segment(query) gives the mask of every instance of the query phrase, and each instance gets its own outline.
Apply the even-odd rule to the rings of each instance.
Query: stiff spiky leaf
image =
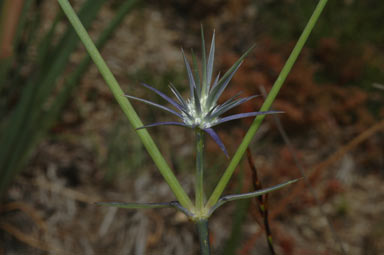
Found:
[[[222,104],[217,103],[220,97],[245,58],[254,47],[254,45],[244,53],[222,77],[218,74],[212,83],[215,46],[215,33],[213,33],[208,60],[206,55],[204,37],[202,29],[202,69],[200,78],[196,57],[192,51],[193,61],[193,70],[182,49],[182,53],[188,77],[190,93],[190,98],[184,99],[174,85],[170,84],[170,89],[178,101],[172,99],[158,90],[142,82],[142,86],[153,91],[177,109],[179,112],[169,108],[147,100],[127,95],[130,98],[156,107],[171,113],[179,118],[182,122],[176,122],[172,121],[155,123],[141,127],[142,128],[164,125],[176,125],[204,130],[218,145],[228,157],[226,149],[223,143],[212,127],[228,121],[260,115],[279,113],[279,111],[251,112],[238,114],[222,117],[220,116],[233,108],[242,104],[256,97],[254,96],[243,98],[239,98],[239,93]]]
[[[217,203],[211,208],[209,214],[211,215],[217,208],[221,206],[227,202],[241,199],[245,199],[260,196],[268,193],[282,188],[286,186],[294,183],[298,181],[303,178],[297,178],[271,187],[259,190],[252,192],[240,194],[227,195],[219,199]]]

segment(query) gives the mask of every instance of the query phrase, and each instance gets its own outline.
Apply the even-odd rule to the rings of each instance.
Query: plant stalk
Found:
[[[327,0],[319,0],[319,1],[312,15],[302,33],[284,66],[263,104],[260,111],[268,111],[271,107],[284,82],[289,74],[301,51],[315,25],[327,2]],[[266,115],[259,115],[254,120],[251,126],[245,136],[228,166],[209,199],[206,206],[210,208],[215,205],[220,198],[232,175],[243,156],[252,139],[260,126]]]
[[[198,233],[201,251],[201,255],[210,255],[210,245],[209,236],[208,223],[208,219],[201,219],[195,222],[195,225],[196,223]]]
[[[204,170],[204,133],[201,129],[197,128],[195,132],[196,140],[196,167],[195,194],[195,198],[196,208],[199,212],[203,209],[204,205],[204,190],[203,186]]]
[[[116,99],[125,115],[126,115],[132,126],[136,129],[143,126],[143,124],[132,106],[126,97],[124,97],[124,93],[120,87],[117,81],[92,41],[84,27],[71,6],[67,0],[57,0],[75,30],[83,43],[88,52]],[[146,129],[136,130],[139,137],[158,168],[160,172],[182,206],[190,210],[193,206],[191,201],[174,174]]]

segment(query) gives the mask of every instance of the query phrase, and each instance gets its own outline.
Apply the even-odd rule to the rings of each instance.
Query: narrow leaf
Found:
[[[160,91],[149,85],[144,83],[140,83],[140,84],[148,89],[152,90],[154,92],[168,102],[178,109],[181,110],[182,108],[182,106],[172,99]]]
[[[215,79],[215,80],[210,89],[211,92],[209,93],[212,93],[214,89],[215,89],[218,84],[220,76],[220,73],[218,73],[218,74]]]
[[[190,96],[193,97],[194,95],[194,91],[196,87],[195,80],[194,82],[193,74],[190,67],[189,63],[184,53],[183,49],[182,48],[182,53],[184,60],[188,76],[189,83],[190,89]]]
[[[86,48],[112,92],[120,106],[134,128],[140,127],[142,124],[140,119],[127,99],[122,97],[123,93],[117,81],[98,51],[73,9],[67,0],[57,0]],[[193,206],[192,202],[173,173],[169,166],[151,137],[145,130],[137,133],[152,158],[175,195],[182,206],[186,208],[192,208]]]
[[[225,89],[240,66],[242,62],[241,61],[224,81],[222,78],[211,92],[209,96],[208,101],[209,105],[211,105],[215,104]]]
[[[201,112],[201,105],[200,101],[199,94],[196,90],[196,89],[195,87],[194,92],[195,92],[193,97],[195,105],[195,110],[198,111],[196,112],[200,114]]]
[[[207,85],[205,93],[208,92],[209,87],[211,83],[212,76],[213,70],[214,57],[215,51],[215,32],[214,30],[212,38],[210,51],[208,59],[207,72]]]
[[[243,98],[238,98],[241,94],[240,92],[236,94],[222,104],[221,105],[217,105],[217,106],[216,110],[211,114],[214,115],[219,116],[215,114],[220,111],[221,111],[227,107],[235,102],[236,102],[242,99]]]
[[[199,73],[199,69],[197,61],[197,58],[193,50],[193,49],[191,50],[193,65],[193,70],[195,81],[196,86],[197,90],[199,93],[200,96],[202,92],[202,88]]]
[[[261,111],[268,111],[270,108],[292,68],[304,46],[319,17],[327,3],[327,0],[319,0],[317,6],[300,36],[292,52],[283,67],[260,110]],[[215,188],[207,202],[207,207],[213,206],[219,199],[240,161],[255,134],[258,130],[266,115],[259,115],[254,120],[228,166]]]
[[[207,70],[206,57],[206,50],[205,45],[204,32],[202,24],[201,26],[201,30],[202,48],[202,77],[203,75],[202,84],[202,89],[204,92],[204,93],[208,91],[207,86],[207,78],[206,74]]]
[[[211,136],[211,137],[216,143],[224,153],[228,159],[229,157],[229,156],[224,144],[223,143],[215,131],[211,128],[207,128],[203,130]]]
[[[233,71],[233,70],[238,69],[235,67],[239,66],[239,65],[245,58],[255,47],[256,45],[254,44],[239,58],[223,76],[219,82],[220,83],[221,83],[228,78]]]
[[[248,117],[252,117],[260,115],[272,114],[283,113],[282,111],[267,111],[263,112],[252,112],[236,114],[232,115],[222,118],[216,123],[212,126],[215,126],[225,122],[231,121],[237,119],[245,118]]]
[[[176,88],[172,83],[170,83],[169,87],[178,100],[182,106],[186,108],[187,106],[187,105],[185,101],[182,97],[178,90]]]
[[[251,96],[246,98],[242,98],[235,100],[229,101],[229,100],[227,101],[222,105],[212,114],[212,118],[218,117],[219,116],[232,109],[257,97],[259,96],[257,95],[253,96]]]
[[[273,191],[280,189],[286,186],[296,182],[303,178],[299,178],[297,179],[291,180],[281,184],[276,185],[271,187],[256,191],[247,193],[230,195],[224,196],[218,200],[218,201],[210,210],[209,215],[210,215],[218,208],[227,202],[235,200],[244,199],[250,198],[262,195],[267,193]]]
[[[252,51],[255,46],[256,45],[253,45],[235,62],[232,66],[223,76],[219,81],[215,89],[212,94],[211,98],[210,99],[210,104],[216,103],[216,102],[235,73],[247,55]]]
[[[174,122],[171,121],[167,122],[159,122],[143,126],[136,129],[137,130],[138,130],[151,127],[166,125],[170,125],[181,126],[187,127],[189,126],[184,123],[180,122]]]
[[[233,96],[224,102],[223,104],[219,105],[220,108],[236,100],[242,93],[242,91],[238,92]]]
[[[210,109],[206,116],[208,116],[205,118],[212,119],[211,117],[210,117],[212,113],[216,111],[219,107],[219,105],[216,105]]]
[[[178,90],[176,88],[172,83],[170,83],[169,87],[180,103],[182,107],[178,110],[180,110],[190,118],[192,118],[188,111],[188,107],[186,102],[182,97]]]
[[[183,118],[182,115],[175,111],[169,108],[156,103],[152,102],[148,100],[143,99],[136,97],[128,95],[125,95],[126,97],[142,102],[156,107],[169,112],[179,117],[179,118]]]

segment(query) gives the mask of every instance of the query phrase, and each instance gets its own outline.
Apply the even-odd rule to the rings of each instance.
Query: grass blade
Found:
[[[129,120],[133,128],[137,129],[143,125],[140,119],[130,103],[125,97],[123,97],[124,94],[115,78],[104,61],[91,39],[67,0],[58,0],[58,1],[77,33],[87,50],[89,54],[95,63],[106,82],[110,88],[121,108]],[[147,131],[144,129],[137,131],[138,135],[166,181],[182,206],[188,209],[193,207],[193,204],[178,181],[162,155]]]
[[[31,146],[38,137],[35,137],[33,130],[39,130],[40,121],[39,117],[42,113],[44,103],[49,96],[54,86],[56,80],[63,70],[68,61],[70,55],[77,45],[78,41],[75,32],[68,30],[68,34],[65,35],[66,41],[65,45],[57,55],[53,63],[50,64],[48,69],[41,67],[36,77],[28,82],[16,108],[10,117],[9,122],[5,129],[7,132],[2,134],[0,152],[0,168],[3,176],[0,180],[0,194],[3,192],[7,185],[19,169],[21,162],[24,162],[24,157],[30,151]],[[88,27],[101,7],[105,0],[88,0],[84,5],[82,9],[82,16]]]
[[[298,57],[311,32],[324,8],[328,0],[320,0],[317,5],[312,15],[302,33],[290,56],[289,57],[284,66],[262,106],[260,111],[268,111],[271,107],[284,82]],[[265,115],[260,115],[256,117],[241,143],[227,168],[219,181],[212,194],[208,201],[206,206],[209,208],[216,204],[228,183],[233,173],[243,156],[247,148],[251,141],[261,124],[265,117]]]
[[[147,100],[132,96],[128,95],[124,95],[127,97],[134,100],[148,104],[152,106],[156,107],[165,111],[167,111],[172,114],[178,116],[176,117],[182,118],[182,115],[171,109],[162,105],[155,103],[151,101]]]

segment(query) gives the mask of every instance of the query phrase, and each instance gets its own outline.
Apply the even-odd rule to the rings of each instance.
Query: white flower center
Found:
[[[187,102],[188,113],[190,116],[184,113],[182,113],[184,123],[191,126],[198,126],[202,129],[208,128],[210,127],[218,121],[218,118],[208,119],[207,117],[209,112],[215,105],[209,107],[207,101],[207,96],[203,95],[200,99],[200,105],[201,109],[199,112],[196,105],[194,99],[188,99]]]

